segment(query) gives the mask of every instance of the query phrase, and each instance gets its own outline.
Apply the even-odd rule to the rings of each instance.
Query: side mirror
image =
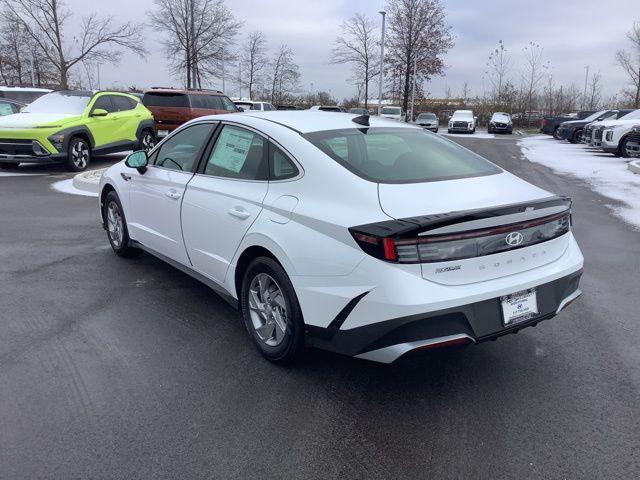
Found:
[[[243,112],[245,111],[243,107],[238,106],[237,108],[239,112]]]
[[[125,161],[125,165],[130,168],[134,168],[138,170],[142,174],[145,172],[148,164],[148,157],[147,152],[143,151],[136,151],[128,156]]]
[[[92,111],[90,115],[92,117],[104,117],[108,115],[108,113],[106,110],[102,109],[96,109]]]

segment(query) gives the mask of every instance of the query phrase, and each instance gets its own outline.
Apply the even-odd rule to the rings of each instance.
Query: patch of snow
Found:
[[[69,194],[77,195],[94,197],[98,197],[97,193],[87,191],[79,189],[73,186],[73,179],[69,179],[52,183],[51,188],[59,192]]]
[[[640,176],[633,174],[624,159],[580,145],[557,141],[550,136],[539,135],[521,139],[518,143],[525,157],[530,161],[542,164],[561,174],[568,174],[586,181],[597,193],[617,201],[623,205],[609,205],[614,213],[636,228],[640,230]]]

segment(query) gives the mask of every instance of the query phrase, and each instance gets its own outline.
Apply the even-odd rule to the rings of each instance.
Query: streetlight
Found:
[[[584,85],[583,100],[583,110],[586,106],[586,96],[588,79],[589,67],[589,65],[588,65],[584,67],[586,70],[585,81]]]
[[[380,63],[379,83],[378,106],[378,115],[381,116],[382,102],[383,76],[384,66],[384,52],[385,30],[385,22],[386,12],[383,10],[379,12],[382,16],[381,42]]]

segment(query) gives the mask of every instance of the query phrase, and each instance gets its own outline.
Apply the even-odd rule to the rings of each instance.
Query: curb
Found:
[[[98,194],[99,184],[102,174],[105,172],[106,168],[102,168],[104,169],[99,169],[83,172],[74,176],[73,178],[72,185],[77,189],[88,192]]]
[[[628,163],[628,169],[632,172],[636,174],[640,174],[640,160],[635,160]]]

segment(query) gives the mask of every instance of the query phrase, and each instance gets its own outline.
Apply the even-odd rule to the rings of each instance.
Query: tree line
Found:
[[[239,38],[244,24],[222,0],[154,0],[154,8],[148,15],[150,27],[159,34],[171,74],[188,88],[204,88],[221,79],[226,92],[279,104],[338,103],[329,93],[302,88],[300,69],[291,46],[284,44],[271,47],[264,33],[258,30],[248,33],[244,39]],[[78,19],[63,0],[0,0],[0,82],[9,85],[50,85],[62,88],[96,87],[96,74],[101,64],[116,64],[125,52],[132,52],[143,58],[148,54],[144,44],[145,24],[131,22],[118,23],[111,17],[95,13]],[[549,62],[545,60],[543,47],[531,41],[519,54],[517,72],[514,66],[514,56],[502,40],[489,55],[483,77],[481,94],[472,97],[469,82],[465,82],[459,94],[463,101],[502,110],[524,112],[540,110],[550,113],[560,113],[578,108],[593,109],[599,106],[619,104],[640,108],[640,22],[636,22],[628,35],[631,48],[617,52],[616,61],[629,77],[629,85],[613,98],[603,98],[601,73],[593,70],[582,88],[575,85],[557,85]],[[388,0],[387,5],[387,33],[384,43],[383,95],[409,110],[414,84],[416,100],[423,102],[431,97],[425,89],[427,81],[445,72],[444,56],[454,46],[452,30],[446,21],[446,12],[440,0]],[[360,12],[343,22],[327,59],[328,64],[346,64],[351,66],[351,77],[347,80],[354,88],[353,98],[344,100],[343,104],[369,106],[370,100],[378,97],[377,88],[380,81],[380,26],[379,21]],[[446,88],[444,101],[455,96]]]

